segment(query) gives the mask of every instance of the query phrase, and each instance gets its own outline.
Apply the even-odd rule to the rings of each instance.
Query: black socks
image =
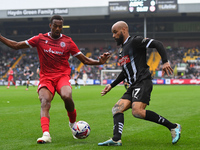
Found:
[[[145,120],[151,121],[162,125],[166,127],[170,130],[174,128],[176,128],[177,125],[172,123],[163,117],[159,115],[152,111],[148,110],[146,110],[146,115]]]
[[[124,114],[122,113],[118,113],[113,116],[114,121],[113,134],[113,138],[111,138],[115,141],[117,141],[121,139],[123,129],[124,123]]]

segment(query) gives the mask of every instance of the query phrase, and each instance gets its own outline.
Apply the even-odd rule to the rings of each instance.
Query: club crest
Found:
[[[62,48],[66,46],[65,42],[61,42],[60,45]]]

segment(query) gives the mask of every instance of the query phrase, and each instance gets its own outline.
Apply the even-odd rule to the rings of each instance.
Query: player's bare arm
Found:
[[[111,53],[107,52],[105,53],[99,57],[99,62],[102,64],[106,63],[106,61],[110,58],[110,54]]]
[[[25,41],[18,42],[8,39],[4,37],[0,34],[0,41],[9,47],[15,49],[16,50],[25,48],[29,48],[29,47],[25,42]]]
[[[110,55],[110,53],[105,53],[99,57],[99,60],[95,60],[91,58],[86,57],[85,55],[81,53],[82,54],[80,54],[76,56],[83,64],[92,65],[99,65],[103,64],[109,59]]]

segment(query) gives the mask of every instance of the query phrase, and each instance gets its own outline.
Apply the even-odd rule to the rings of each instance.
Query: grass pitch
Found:
[[[81,150],[124,149],[128,150],[132,149],[139,150],[171,150],[175,149],[182,150],[195,150],[200,149],[199,143],[200,123],[200,86],[192,85],[173,85],[154,85],[150,105],[146,108],[153,111],[175,123],[176,122],[182,124],[182,131],[181,138],[177,144],[173,145],[171,143],[171,135],[167,128],[157,124],[150,122],[134,118],[131,114],[131,110],[124,112],[125,122],[122,138],[123,147],[101,147],[97,146],[97,142],[102,142],[109,139],[112,135],[113,121],[111,109],[125,91],[124,86],[118,86],[113,89],[105,96],[101,97],[100,93],[104,86],[86,86],[76,90],[73,86],[73,97],[77,111],[77,120],[83,120],[89,123],[91,128],[91,132],[88,138],[81,140],[77,140],[73,139],[71,132],[68,126],[68,119],[63,102],[58,94],[55,95],[50,112],[51,119],[50,124],[50,132],[52,139],[52,143],[46,144],[37,144],[36,139],[42,136],[42,131],[40,125],[40,103],[36,91],[36,87],[29,87],[29,91],[25,91],[25,86],[18,87],[16,90],[14,86],[11,86],[9,90],[4,86],[0,86],[0,150]]]

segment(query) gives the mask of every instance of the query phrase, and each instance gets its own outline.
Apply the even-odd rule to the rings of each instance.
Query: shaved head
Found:
[[[126,28],[128,31],[128,26],[126,22],[122,21],[119,21],[115,23],[112,27],[112,29],[115,28],[119,29]]]
[[[127,23],[123,21],[119,21],[114,24],[113,25],[111,29],[113,34],[113,37],[117,43],[117,45],[119,45],[123,44],[125,40],[129,37],[129,29]]]

